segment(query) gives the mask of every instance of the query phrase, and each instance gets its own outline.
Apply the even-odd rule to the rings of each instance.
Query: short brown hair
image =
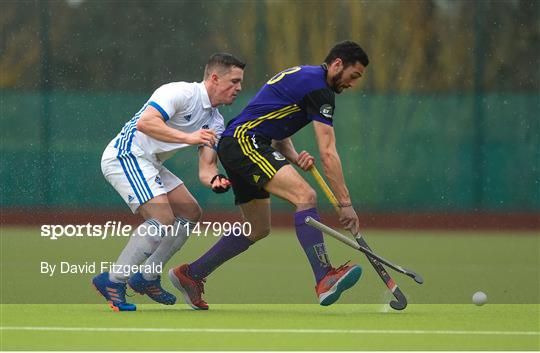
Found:
[[[245,68],[246,64],[234,56],[230,54],[226,53],[214,53],[209,59],[205,67],[204,75],[204,79],[208,78],[213,70],[218,69],[221,73],[225,73],[233,67],[237,67],[243,70]]]

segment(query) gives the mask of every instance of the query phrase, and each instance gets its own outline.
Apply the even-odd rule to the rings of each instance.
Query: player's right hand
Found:
[[[202,144],[207,145],[211,147],[215,145],[217,139],[216,134],[213,130],[205,129],[201,129],[187,135],[186,138],[186,143],[194,145]]]
[[[315,158],[306,151],[302,151],[298,156],[296,163],[302,170],[307,171],[314,165]]]
[[[359,220],[355,210],[352,206],[342,207],[340,209],[339,216],[339,220],[345,229],[349,230],[354,235],[358,234],[359,230]]]
[[[226,192],[230,189],[231,185],[230,181],[225,175],[221,174],[217,174],[212,178],[210,182],[211,186],[213,192],[218,193],[222,193]]]

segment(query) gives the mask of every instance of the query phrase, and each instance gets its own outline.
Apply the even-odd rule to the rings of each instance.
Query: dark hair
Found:
[[[335,59],[340,58],[343,62],[345,66],[352,65],[359,61],[365,68],[369,63],[369,59],[367,55],[363,49],[356,43],[352,41],[347,40],[336,44],[330,51],[325,60],[325,63],[328,65],[332,63]]]
[[[205,67],[204,78],[205,80],[210,75],[211,71],[217,68],[219,71],[223,73],[228,70],[232,67],[237,67],[241,69],[245,68],[246,64],[234,56],[230,54],[226,53],[214,53],[209,59]]]

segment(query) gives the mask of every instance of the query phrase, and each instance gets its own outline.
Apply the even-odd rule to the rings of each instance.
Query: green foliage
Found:
[[[253,90],[279,70],[301,64],[317,64],[323,61],[330,47],[339,40],[350,39],[358,41],[368,52],[371,62],[362,85],[365,90],[379,92],[440,92],[472,90],[475,74],[481,64],[484,73],[481,79],[486,91],[532,91],[540,89],[540,29],[540,2],[532,0],[500,1],[484,1],[481,6],[467,0],[443,1],[428,0],[408,1],[248,1],[215,1],[207,2],[185,1],[84,1],[78,6],[71,6],[68,1],[12,1],[3,3],[0,18],[2,37],[0,41],[0,88],[35,89],[42,69],[41,50],[46,44],[38,38],[43,29],[40,12],[48,13],[50,26],[48,40],[51,50],[49,61],[52,88],[65,89],[145,92],[169,80],[201,80],[204,63],[212,52],[228,51],[248,61],[245,86]],[[474,23],[478,19],[482,20],[482,27]],[[475,54],[482,60],[475,64]]]

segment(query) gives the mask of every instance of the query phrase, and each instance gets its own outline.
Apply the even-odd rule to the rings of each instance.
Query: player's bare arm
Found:
[[[199,147],[199,179],[202,184],[206,186],[211,188],[215,192],[222,192],[226,191],[230,188],[231,184],[228,178],[227,179],[224,175],[220,175],[218,170],[217,163],[217,154],[213,149],[206,146]]]
[[[335,135],[333,127],[320,122],[314,121],[313,123],[321,160],[325,174],[336,197],[341,205],[351,204],[349,192],[345,184],[345,181],[343,175],[341,162],[335,144]]]
[[[345,228],[352,231],[355,235],[358,231],[359,222],[351,201],[349,192],[345,183],[340,159],[335,144],[335,135],[333,127],[316,121],[313,121],[314,128],[324,172],[335,195],[340,205],[340,221]]]
[[[216,136],[214,130],[201,129],[192,133],[187,133],[167,126],[160,112],[152,106],[148,106],[137,123],[137,130],[151,137],[164,142],[176,143],[199,144],[206,144],[212,146],[216,144]]]
[[[291,138],[287,138],[282,140],[273,140],[272,147],[274,148],[282,154],[292,163],[293,163],[305,171],[307,171],[311,168],[314,163],[314,157],[310,155],[307,151],[303,151],[299,153],[295,149]]]

